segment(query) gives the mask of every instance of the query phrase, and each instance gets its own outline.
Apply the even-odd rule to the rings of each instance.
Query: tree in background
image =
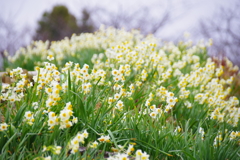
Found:
[[[117,11],[112,12],[102,8],[95,8],[94,12],[92,12],[92,14],[94,18],[94,22],[98,24],[103,24],[107,26],[112,26],[116,28],[123,28],[127,30],[135,29],[139,29],[143,34],[155,34],[165,26],[171,20],[170,11],[168,10],[164,10],[163,8],[159,8],[159,13],[156,17],[156,14],[155,16],[151,14],[151,8],[149,7],[142,7],[138,9],[130,10],[119,7]]]
[[[28,39],[27,35],[30,33],[30,29],[26,26],[21,28],[21,30],[18,29],[16,23],[14,23],[13,18],[13,17],[4,18],[0,16],[0,72],[3,68],[3,63],[4,59],[6,59],[8,55],[14,55],[14,54],[18,48],[19,49],[22,46],[26,45],[27,37]],[[8,54],[5,54],[6,53]]]
[[[82,10],[82,16],[79,23],[79,31],[80,33],[84,33],[88,32],[90,33],[94,31],[95,29],[94,23],[93,22],[91,18],[91,12],[85,8]]]
[[[231,8],[223,8],[219,9],[218,13],[211,19],[205,20],[205,19],[201,21],[198,29],[200,35],[207,39],[212,38],[213,40],[213,45],[210,49],[210,53],[212,56],[221,57],[228,57],[231,61],[239,66],[240,66],[240,9],[239,11],[240,5],[240,1],[235,1],[235,7]]]
[[[17,49],[24,44],[26,34],[29,33],[29,29],[26,27],[22,28],[22,30],[20,33],[17,29],[16,24],[13,23],[11,19],[3,19],[1,16],[0,19],[0,54],[4,54],[3,53],[6,49],[11,55]]]
[[[73,33],[90,32],[94,32],[94,25],[91,23],[90,18],[90,14],[85,8],[82,12],[83,16],[81,20],[79,25],[77,24],[77,20],[75,16],[71,14],[65,6],[61,5],[56,5],[50,13],[49,12],[45,12],[42,17],[40,21],[38,23],[38,28],[35,35],[33,39],[36,40],[41,40],[45,41],[48,40],[53,41],[60,40],[66,37],[70,37]]]

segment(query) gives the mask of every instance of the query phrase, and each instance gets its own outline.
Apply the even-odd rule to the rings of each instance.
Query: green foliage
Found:
[[[56,5],[51,12],[45,12],[42,17],[40,21],[38,23],[38,29],[37,29],[33,39],[36,40],[41,40],[45,41],[48,40],[53,41],[60,40],[66,37],[70,37],[73,33],[90,32],[94,32],[94,27],[93,23],[90,22],[90,13],[85,9],[81,12],[83,13],[83,17],[81,20],[80,25],[78,25],[76,17],[70,13],[66,7],[62,5]]]

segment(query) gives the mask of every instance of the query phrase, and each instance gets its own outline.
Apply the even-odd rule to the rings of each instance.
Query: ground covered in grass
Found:
[[[112,28],[101,28],[95,34],[89,34],[73,35],[70,39],[54,42],[33,42],[30,46],[20,49],[14,57],[10,57],[4,62],[11,80],[11,84],[2,84],[0,90],[0,137],[1,159],[114,159],[122,160],[133,159],[139,160],[152,159],[225,159],[237,160],[240,156],[240,128],[239,124],[240,110],[238,97],[232,92],[236,87],[234,83],[238,73],[238,67],[234,67],[230,61],[225,60],[225,65],[216,62],[207,56],[207,51],[212,42],[203,42],[193,45],[191,41],[180,42],[176,45],[172,43],[161,42],[152,35],[144,36],[135,30],[129,32]],[[33,77],[23,72],[23,68],[34,72]],[[225,73],[226,68],[232,72],[230,76]]]

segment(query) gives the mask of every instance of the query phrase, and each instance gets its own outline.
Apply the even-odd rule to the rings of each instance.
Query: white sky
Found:
[[[66,5],[69,9],[75,16],[79,17],[82,8],[85,7],[92,8],[96,7],[105,8],[111,11],[118,11],[119,7],[123,8],[125,10],[136,10],[144,6],[151,7],[152,14],[158,16],[159,10],[164,9],[169,9],[172,14],[175,18],[162,29],[158,34],[158,36],[174,38],[179,37],[185,31],[191,31],[192,28],[196,27],[198,20],[205,17],[211,17],[216,10],[220,6],[230,6],[234,0],[114,0],[116,1],[110,0],[0,0],[0,4],[1,8],[0,13],[0,17],[13,22],[15,26],[19,27],[19,29],[26,26],[32,29],[32,33],[37,26],[37,22],[41,17],[44,11],[50,11],[54,5],[58,4],[62,4]]]

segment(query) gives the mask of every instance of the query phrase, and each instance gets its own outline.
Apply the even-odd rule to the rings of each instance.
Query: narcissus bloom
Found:
[[[27,111],[26,113],[25,111],[25,118],[28,120],[30,120],[32,117],[33,116],[31,111]]]
[[[47,59],[50,61],[54,60],[54,56],[51,54],[47,56]]]
[[[0,126],[0,131],[4,131],[7,130],[8,126],[6,123],[1,123]]]
[[[109,135],[105,136],[103,135],[99,138],[97,139],[101,142],[110,142],[110,138]]]

